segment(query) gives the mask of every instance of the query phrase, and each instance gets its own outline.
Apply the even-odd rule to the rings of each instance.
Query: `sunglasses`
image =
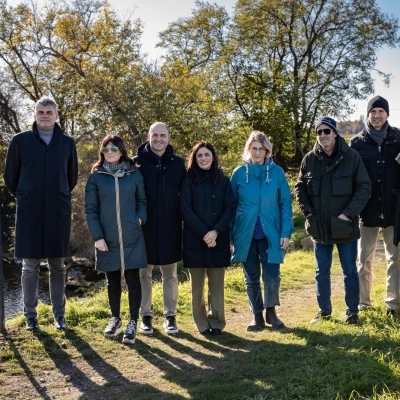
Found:
[[[105,147],[102,149],[102,153],[108,153],[110,151],[114,152],[118,152],[119,150],[120,149],[116,146],[112,146],[110,147]]]
[[[324,128],[326,129],[321,129],[316,131],[316,135],[319,136],[323,135],[321,134],[329,135],[331,133],[332,129]]]

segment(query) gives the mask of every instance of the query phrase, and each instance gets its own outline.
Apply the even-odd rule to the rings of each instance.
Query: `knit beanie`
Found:
[[[336,127],[336,121],[332,118],[326,116],[322,116],[316,121],[315,126],[315,130],[317,130],[320,125],[326,125],[332,129],[336,134],[340,134],[339,133]]]
[[[389,116],[389,105],[388,101],[384,98],[378,95],[374,97],[368,102],[367,111],[367,117],[372,109],[375,108],[381,108],[385,110],[388,116]]]

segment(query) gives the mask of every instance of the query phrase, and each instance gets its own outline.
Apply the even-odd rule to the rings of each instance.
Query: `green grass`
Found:
[[[400,324],[397,318],[389,319],[384,315],[385,265],[381,259],[377,265],[373,288],[374,308],[361,314],[359,325],[351,326],[344,323],[343,285],[336,252],[332,280],[333,320],[310,325],[309,321],[317,310],[314,285],[314,258],[312,253],[289,252],[281,269],[281,307],[277,310],[288,328],[278,333],[268,328],[259,333],[247,332],[245,327],[251,318],[244,286],[241,268],[231,266],[226,273],[225,288],[227,327],[220,337],[203,337],[195,331],[191,317],[189,281],[185,280],[180,284],[178,324],[181,332],[175,336],[167,336],[162,329],[162,297],[160,283],[155,283],[153,300],[156,314],[154,321],[156,330],[153,336],[139,335],[135,346],[124,346],[119,339],[107,339],[102,336],[109,317],[108,299],[104,288],[98,288],[84,298],[68,301],[66,316],[70,329],[65,332],[57,332],[52,326],[51,308],[41,303],[38,308],[41,331],[37,334],[26,333],[24,317],[18,316],[6,322],[11,338],[0,342],[0,399],[66,399],[248,399],[256,400],[273,399],[351,399],[392,400],[400,398]],[[128,314],[127,296],[124,292],[122,299],[122,313],[126,324]],[[71,375],[71,382],[65,380],[64,375]]]

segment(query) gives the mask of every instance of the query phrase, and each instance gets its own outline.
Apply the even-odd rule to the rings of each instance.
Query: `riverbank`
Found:
[[[120,337],[114,340],[103,338],[103,331],[109,316],[106,292],[101,288],[82,299],[68,302],[66,319],[71,329],[59,333],[53,327],[50,306],[39,305],[39,320],[42,330],[36,335],[24,330],[24,318],[20,316],[6,322],[10,338],[2,340],[0,346],[0,399],[133,399],[309,399],[398,399],[400,395],[399,341],[400,327],[398,318],[388,319],[384,313],[385,263],[380,259],[375,270],[373,301],[375,308],[361,314],[359,325],[352,326],[344,323],[344,311],[342,278],[336,258],[332,279],[334,312],[332,321],[310,325],[309,321],[317,310],[314,285],[314,258],[312,253],[298,251],[289,254],[281,268],[282,282],[281,306],[277,311],[288,328],[278,332],[267,328],[260,333],[246,332],[246,325],[251,319],[240,268],[232,268],[227,273],[225,286],[227,326],[223,335],[204,337],[195,331],[190,312],[190,294],[188,281],[180,285],[178,325],[181,331],[175,336],[167,336],[162,329],[162,300],[160,283],[156,283],[154,292],[155,320],[155,333],[151,337],[139,334],[135,346],[122,345]],[[127,314],[127,298],[123,295],[123,316],[125,325]]]

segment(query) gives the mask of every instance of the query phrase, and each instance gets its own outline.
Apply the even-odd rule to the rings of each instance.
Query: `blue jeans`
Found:
[[[273,307],[280,304],[279,301],[280,275],[280,264],[273,264],[268,262],[268,239],[253,240],[252,240],[251,244],[246,262],[242,263],[245,281],[246,290],[250,304],[251,310],[254,314],[262,312],[264,308]],[[264,301],[263,303],[260,281],[260,260],[261,262],[262,277],[264,288]]]
[[[40,259],[23,259],[23,263],[21,281],[23,295],[24,311],[25,318],[37,317],[36,308],[38,304],[38,289],[39,277]],[[56,319],[64,315],[65,311],[65,294],[66,272],[64,262],[64,258],[53,257],[47,259],[50,273],[49,280],[49,287],[51,303],[52,303],[53,313]]]
[[[357,251],[357,241],[347,242],[349,243],[336,244],[344,277],[344,284],[346,309],[346,313],[358,313],[359,295],[359,279],[356,265]],[[327,245],[314,243],[314,250],[316,262],[316,283],[317,299],[320,310],[330,314],[332,312],[330,272],[332,263],[332,259],[333,245]]]

